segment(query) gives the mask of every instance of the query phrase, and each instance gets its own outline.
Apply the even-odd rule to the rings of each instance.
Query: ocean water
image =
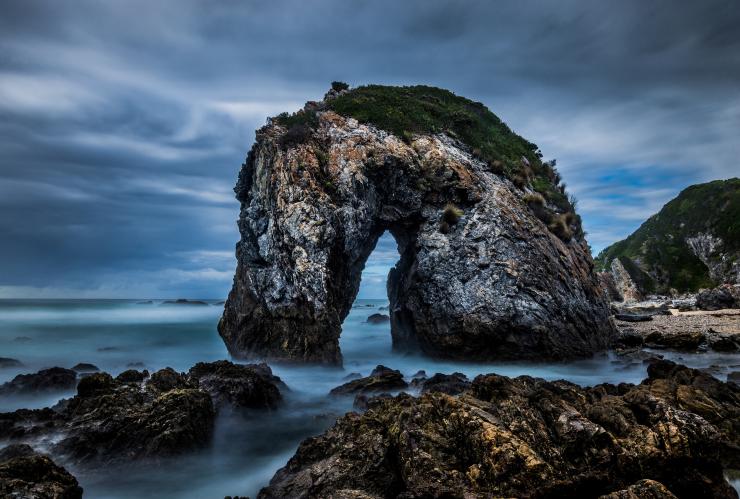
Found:
[[[85,490],[85,497],[109,499],[161,497],[218,498],[228,495],[255,495],[286,462],[304,438],[320,433],[331,425],[338,416],[351,409],[352,399],[334,399],[326,396],[330,389],[342,383],[349,373],[357,372],[366,375],[378,364],[401,370],[408,378],[422,368],[430,375],[436,372],[463,372],[471,378],[478,374],[494,372],[509,376],[525,374],[551,379],[566,379],[582,385],[592,385],[604,382],[640,382],[647,372],[643,363],[624,364],[608,353],[583,361],[560,363],[468,363],[433,360],[417,355],[405,355],[392,351],[389,324],[371,325],[365,322],[371,313],[386,313],[387,300],[357,300],[345,322],[340,342],[344,358],[344,368],[272,365],[274,371],[290,387],[284,407],[274,412],[220,416],[212,446],[204,451],[163,463],[160,467],[115,469],[92,473],[69,466]],[[154,370],[168,366],[184,372],[197,362],[230,358],[215,329],[223,307],[213,300],[206,305],[169,305],[157,300],[147,304],[132,300],[0,300],[0,357],[16,358],[25,364],[19,368],[0,369],[0,382],[4,382],[19,374],[53,366],[70,367],[79,362],[89,362],[114,375],[135,364],[136,368]],[[700,369],[714,365],[717,377],[726,377],[726,366],[740,363],[739,356],[714,354],[681,354],[661,352],[666,357]],[[52,405],[61,398],[71,396],[73,392],[20,398],[0,398],[0,412]]]

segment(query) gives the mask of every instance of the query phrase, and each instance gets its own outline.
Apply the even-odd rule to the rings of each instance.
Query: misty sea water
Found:
[[[423,369],[428,374],[462,372],[470,377],[491,372],[511,376],[526,374],[547,379],[566,379],[581,385],[642,381],[646,372],[646,364],[620,362],[610,353],[585,360],[563,363],[467,363],[429,359],[419,355],[408,355],[391,350],[390,324],[370,325],[366,318],[373,313],[386,313],[387,300],[376,300],[357,300],[344,323],[340,343],[344,359],[343,368],[271,364],[274,371],[289,387],[283,407],[276,411],[237,415],[223,415],[218,418],[213,444],[204,451],[163,463],[160,467],[115,469],[92,472],[66,465],[85,489],[85,498],[111,498],[181,497],[186,498],[223,497],[227,495],[255,495],[286,462],[303,439],[321,432],[333,424],[336,418],[352,409],[352,399],[328,398],[329,390],[342,383],[349,373],[368,374],[378,363],[398,370],[408,377]],[[230,358],[215,329],[223,307],[220,302],[210,301],[205,305],[173,305],[154,300],[0,300],[0,356],[19,359],[23,367],[0,369],[0,382],[8,381],[18,374],[53,366],[70,367],[80,362],[89,362],[114,375],[132,367],[153,371],[168,366],[184,372],[197,362]],[[0,412],[49,406],[74,392],[0,399]],[[700,354],[661,353],[694,368],[737,363],[737,357],[712,353]]]

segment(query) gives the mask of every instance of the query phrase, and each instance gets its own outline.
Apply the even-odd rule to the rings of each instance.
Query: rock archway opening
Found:
[[[396,240],[389,231],[385,231],[378,239],[377,243],[365,262],[357,295],[343,323],[339,340],[342,353],[346,361],[350,361],[354,358],[380,357],[390,351],[392,347],[390,328],[390,308],[388,284],[389,272],[399,264],[400,256]]]

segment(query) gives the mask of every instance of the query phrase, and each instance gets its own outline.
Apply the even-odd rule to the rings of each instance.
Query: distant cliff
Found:
[[[232,355],[336,364],[342,362],[338,339],[342,324],[357,294],[363,268],[379,237],[387,230],[396,238],[401,259],[388,278],[391,326],[394,347],[454,358],[564,358],[588,356],[606,347],[613,330],[580,224],[553,164],[542,161],[536,146],[515,134],[485,106],[437,88],[368,86],[351,90],[336,82],[322,102],[309,102],[300,112],[273,117],[257,134],[257,140],[241,170],[235,190],[241,205],[237,251],[238,268],[218,329]]]
[[[726,179],[688,187],[645,222],[629,237],[606,248],[596,258],[597,269],[611,272],[621,291],[631,297],[653,293],[690,292],[724,283],[740,283],[740,178]]]

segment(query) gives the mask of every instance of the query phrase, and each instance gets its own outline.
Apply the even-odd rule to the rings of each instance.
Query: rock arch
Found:
[[[238,267],[218,330],[232,355],[335,364],[342,363],[338,340],[342,323],[356,297],[364,264],[381,234],[388,229],[398,242],[401,259],[388,277],[393,347],[418,349],[430,355],[472,359],[556,359],[587,356],[606,347],[613,328],[585,241],[562,242],[536,217],[523,201],[524,192],[472,156],[461,143],[443,135],[421,135],[405,140],[329,111],[319,114],[319,122],[309,137],[294,143],[286,140],[287,130],[274,121],[261,129],[240,173],[235,191],[241,204],[237,250]]]

